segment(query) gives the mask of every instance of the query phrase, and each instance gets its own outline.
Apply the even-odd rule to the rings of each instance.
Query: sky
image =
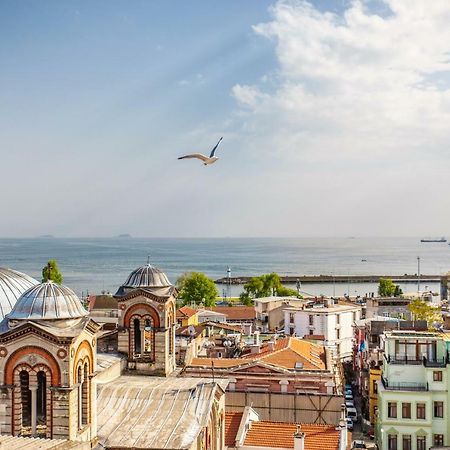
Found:
[[[39,235],[108,237],[124,233],[144,237],[208,237],[433,236],[450,235],[450,3],[446,0],[285,1],[263,0],[120,1],[0,0],[0,237],[30,237]],[[177,156],[192,152],[207,153],[222,135],[218,163],[206,167],[196,160],[177,161]]]

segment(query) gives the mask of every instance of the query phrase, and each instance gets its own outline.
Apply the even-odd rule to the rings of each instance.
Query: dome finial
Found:
[[[148,253],[147,258],[147,264],[150,265],[150,256]]]

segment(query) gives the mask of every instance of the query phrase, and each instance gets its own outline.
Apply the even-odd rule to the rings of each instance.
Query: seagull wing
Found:
[[[210,154],[210,158],[211,158],[215,156],[215,152],[221,141],[222,141],[223,137],[222,136],[212,150]]]
[[[182,156],[178,158],[179,160],[184,159],[193,159],[191,158],[199,159],[205,162],[206,161],[210,160],[209,159],[208,157],[202,154],[198,153],[192,153],[194,154],[190,154]]]

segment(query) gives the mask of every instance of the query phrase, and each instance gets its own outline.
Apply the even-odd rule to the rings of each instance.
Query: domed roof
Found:
[[[17,300],[26,290],[35,285],[38,284],[38,281],[20,272],[6,268],[0,268],[0,320],[11,311]]]
[[[138,268],[133,271],[122,286],[135,288],[142,287],[163,287],[172,286],[165,273],[160,270],[160,269],[149,264]]]
[[[76,319],[88,315],[88,313],[75,293],[68,287],[56,284],[51,281],[48,281],[37,285],[29,289],[21,295],[10,314],[8,314],[8,319],[13,320],[43,320],[66,319]]]

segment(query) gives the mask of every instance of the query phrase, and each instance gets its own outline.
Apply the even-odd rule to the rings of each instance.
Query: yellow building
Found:
[[[378,408],[378,399],[377,382],[381,380],[381,368],[378,366],[370,368],[369,376],[369,419],[371,424],[374,425],[376,418],[376,412]]]
[[[186,327],[190,325],[197,326],[199,322],[198,311],[195,309],[187,306],[183,306],[176,311],[176,319],[178,324],[182,327]]]

